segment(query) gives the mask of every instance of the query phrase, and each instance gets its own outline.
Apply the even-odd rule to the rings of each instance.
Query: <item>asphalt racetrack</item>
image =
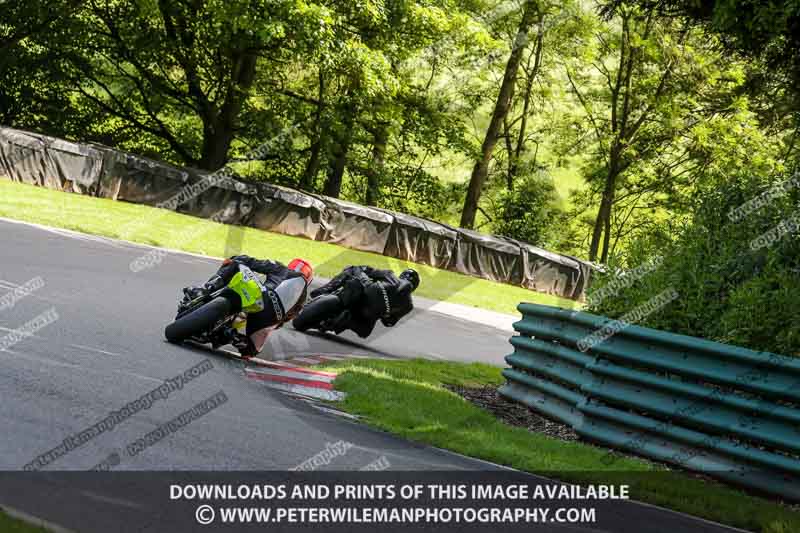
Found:
[[[171,320],[181,286],[206,280],[216,267],[216,261],[183,254],[167,254],[155,268],[132,274],[129,264],[149,249],[135,245],[0,221],[0,296],[38,276],[46,285],[0,312],[0,339],[48,310],[58,318],[0,353],[0,471],[20,470],[35,457],[59,445],[65,437],[81,431],[169,379],[208,359],[213,367],[146,409],[140,410],[112,429],[49,463],[43,470],[86,470],[143,435],[222,390],[227,402],[134,457],[123,457],[114,471],[286,471],[336,442],[355,444],[322,470],[357,470],[383,456],[395,471],[498,470],[492,465],[403,440],[322,410],[245,377],[245,363],[221,352],[168,344],[163,338],[163,327]],[[264,358],[280,359],[299,354],[347,354],[480,360],[500,365],[509,348],[509,333],[422,309],[390,332],[378,331],[374,340],[338,339],[301,334],[288,327],[275,333],[264,351]],[[125,483],[111,486],[100,496],[91,490],[47,493],[47,476],[33,479],[28,489],[48,496],[37,505],[7,483],[0,483],[0,502],[75,531],[109,531],[113,523],[117,531],[172,530],[153,523],[147,502],[154,496]],[[571,525],[557,531],[633,531],[640,532],[731,531],[726,528],[648,506],[618,502],[609,508],[603,527]],[[124,513],[125,524],[118,524],[120,513]]]

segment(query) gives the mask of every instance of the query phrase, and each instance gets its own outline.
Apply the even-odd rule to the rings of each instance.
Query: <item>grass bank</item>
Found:
[[[0,530],[4,533],[48,533],[48,530],[11,517],[0,509]]]
[[[55,191],[0,179],[0,216],[93,234],[220,257],[243,253],[258,257],[287,261],[296,256],[306,257],[315,265],[316,274],[330,278],[347,265],[364,264],[396,270],[412,267],[419,271],[423,280],[417,294],[435,300],[456,303],[516,315],[516,304],[525,301],[570,308],[578,305],[573,301],[532,291],[519,287],[488,281],[370,253],[351,250],[335,245],[249,228],[221,224],[152,207]]]
[[[414,360],[392,361],[371,359],[345,361],[328,366],[338,372],[336,388],[347,393],[345,400],[337,405],[348,412],[361,416],[365,422],[403,437],[514,468],[572,482],[623,483],[630,485],[632,498],[737,527],[771,533],[800,532],[800,513],[770,501],[745,494],[733,488],[698,478],[683,472],[669,471],[662,466],[634,458],[620,457],[609,466],[601,462],[608,450],[579,442],[566,442],[502,423],[486,411],[477,407],[445,388],[445,384],[467,387],[498,385],[504,382],[499,369],[488,365]]]

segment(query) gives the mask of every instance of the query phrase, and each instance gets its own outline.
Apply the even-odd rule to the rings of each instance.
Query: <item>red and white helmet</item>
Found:
[[[299,258],[295,258],[290,261],[288,265],[288,269],[301,273],[306,281],[307,284],[311,282],[313,278],[313,269],[312,265],[308,262],[304,260]]]

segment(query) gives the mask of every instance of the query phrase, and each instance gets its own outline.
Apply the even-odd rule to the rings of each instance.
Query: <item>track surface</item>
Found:
[[[286,470],[321,452],[330,442],[347,441],[356,446],[324,468],[331,470],[356,470],[384,455],[396,470],[484,470],[494,468],[487,464],[411,443],[318,410],[244,377],[244,364],[219,352],[174,346],[163,341],[163,326],[171,318],[180,288],[191,282],[204,281],[216,267],[213,261],[180,254],[169,254],[158,267],[135,274],[128,269],[131,261],[148,250],[140,247],[93,237],[79,237],[0,220],[0,294],[39,275],[47,285],[0,313],[0,338],[52,306],[61,318],[0,354],[0,470],[18,470],[36,456],[58,445],[65,437],[90,427],[113,411],[207,358],[215,367],[173,394],[50,464],[49,470],[85,470],[221,389],[229,401],[133,458],[123,457],[116,470]],[[502,358],[509,334],[435,313],[421,312],[390,334],[379,335],[374,349],[300,334],[287,328],[275,334],[265,352],[281,358],[300,353],[349,353],[438,357],[469,360],[491,348],[491,357]],[[620,504],[612,531],[718,531],[722,529],[672,513],[633,504]],[[116,512],[112,504],[99,506],[78,493],[52,498],[50,504],[22,510],[46,519],[53,516],[70,521],[68,509],[94,509],[93,523],[101,524]],[[93,531],[84,518],[73,512],[78,523],[63,524],[76,530]],[[0,502],[8,503],[15,495],[3,489]],[[126,501],[142,497],[127,492]]]

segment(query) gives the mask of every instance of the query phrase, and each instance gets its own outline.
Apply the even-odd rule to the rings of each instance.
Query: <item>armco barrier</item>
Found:
[[[613,448],[701,472],[724,481],[800,502],[800,359],[766,352],[761,352],[628,324],[601,343],[586,346],[586,338],[602,328],[621,325],[605,317],[535,304],[519,304],[523,319],[513,325],[518,334],[510,339],[515,351],[505,358],[510,367],[502,372],[508,382],[499,389],[500,394],[573,427],[582,438]],[[608,454],[605,467],[610,467],[616,457]]]

